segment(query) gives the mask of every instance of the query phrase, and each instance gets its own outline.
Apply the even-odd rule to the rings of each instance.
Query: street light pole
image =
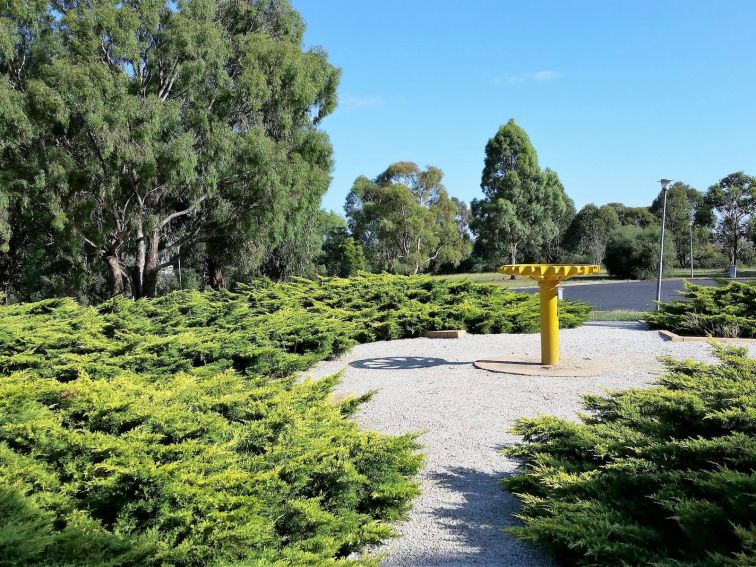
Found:
[[[661,286],[663,267],[664,246],[665,226],[666,216],[667,196],[669,185],[672,181],[668,179],[661,179],[660,182],[663,194],[663,210],[661,230],[659,260],[657,284],[656,305],[656,310],[658,311],[660,307],[661,295]]]
[[[692,219],[689,226],[690,234],[690,261],[691,279],[695,278],[694,277],[694,269],[693,246],[693,222]]]

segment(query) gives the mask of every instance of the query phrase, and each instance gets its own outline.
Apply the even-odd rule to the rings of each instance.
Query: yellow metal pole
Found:
[[[600,273],[600,267],[596,265],[549,264],[514,264],[501,266],[498,271],[504,274],[511,275],[526,276],[539,282],[541,346],[541,365],[556,365],[560,362],[559,347],[558,292],[559,281],[575,276],[594,274]]]
[[[555,280],[544,280],[539,282],[540,312],[541,361],[545,365],[553,365],[559,363],[559,331],[558,308],[558,289],[559,281]]]

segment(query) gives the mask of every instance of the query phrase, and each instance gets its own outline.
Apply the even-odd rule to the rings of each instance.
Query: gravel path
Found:
[[[583,356],[615,356],[618,370],[604,376],[584,378],[533,377],[496,374],[472,367],[472,360],[511,353],[539,355],[539,335],[469,335],[461,339],[411,339],[359,345],[338,360],[322,362],[308,374],[318,378],[345,370],[338,392],[362,393],[377,389],[375,397],[358,411],[356,417],[363,428],[391,434],[420,431],[428,462],[420,475],[423,493],[414,503],[409,520],[398,526],[399,535],[379,551],[386,553],[382,566],[443,567],[476,565],[495,566],[546,566],[552,563],[537,549],[528,548],[500,530],[514,523],[512,515],[518,508],[518,500],[501,489],[498,480],[516,471],[516,462],[502,457],[498,450],[517,441],[517,437],[507,431],[518,417],[548,414],[575,419],[580,394],[645,385],[660,368],[654,357],[661,355],[709,359],[708,344],[667,342],[636,324],[604,323],[561,332],[562,353]]]

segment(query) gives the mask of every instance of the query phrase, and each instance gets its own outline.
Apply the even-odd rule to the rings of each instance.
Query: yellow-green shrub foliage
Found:
[[[576,423],[552,417],[521,420],[515,429],[527,442],[506,452],[524,461],[524,473],[504,481],[506,488],[524,498],[521,517],[525,525],[510,530],[522,539],[543,544],[562,562],[569,565],[741,566],[753,566],[756,548],[756,360],[747,358],[745,349],[716,349],[720,362],[712,365],[689,361],[665,361],[667,370],[655,387],[586,398],[586,406],[592,413]]]
[[[390,535],[387,523],[401,516],[418,487],[410,480],[422,462],[413,437],[361,433],[347,415],[356,405],[351,402],[334,407],[326,398],[338,378],[297,384],[291,374],[348,348],[357,341],[416,336],[426,330],[461,326],[475,332],[536,330],[537,298],[477,284],[391,276],[361,275],[352,279],[297,280],[283,285],[262,280],[234,292],[178,292],[150,301],[115,299],[96,307],[83,307],[65,298],[0,308],[0,565],[274,565],[329,565],[342,562],[349,553]],[[565,302],[562,310],[563,326],[573,326],[585,320],[587,306]]]
[[[756,337],[756,286],[752,283],[728,282],[718,286],[705,286],[684,282],[684,289],[680,294],[688,301],[675,301],[669,304],[662,304],[659,311],[647,314],[646,319],[652,327],[670,330],[685,335],[723,337],[743,337],[752,338]]]

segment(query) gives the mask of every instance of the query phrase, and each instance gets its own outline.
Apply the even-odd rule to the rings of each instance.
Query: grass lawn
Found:
[[[634,321],[643,320],[648,313],[644,311],[622,310],[602,311],[594,310],[589,314],[588,319],[590,321]]]
[[[722,277],[728,277],[728,269],[715,268],[697,269],[694,267],[694,278],[707,277],[711,278]],[[737,275],[738,279],[743,278],[756,278],[756,267],[751,267],[739,266]],[[682,278],[690,278],[690,268],[676,268],[672,270],[672,275],[669,277]]]

